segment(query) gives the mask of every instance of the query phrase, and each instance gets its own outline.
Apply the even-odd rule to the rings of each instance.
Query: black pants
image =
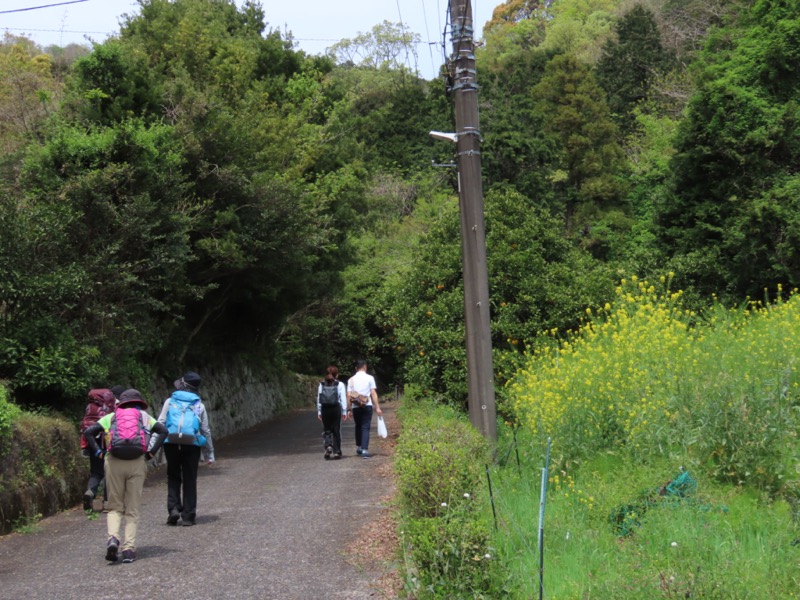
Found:
[[[338,403],[334,405],[321,405],[321,417],[324,431],[323,434],[323,447],[332,446],[334,454],[341,454],[341,425],[342,411],[341,407]]]
[[[92,492],[96,497],[100,482],[104,479],[104,459],[98,457],[93,454],[89,454],[90,470],[90,474],[87,486],[87,489],[92,491]],[[107,486],[104,485],[104,500],[107,500]]]
[[[181,518],[185,521],[194,521],[196,515],[197,493],[197,478],[201,448],[193,445],[181,445],[168,443],[163,446],[167,462],[168,490],[168,513],[175,509],[181,513]]]
[[[370,438],[370,429],[373,410],[372,406],[367,405],[362,407],[353,408],[352,413],[355,424],[355,437],[356,445],[366,452],[368,450]]]

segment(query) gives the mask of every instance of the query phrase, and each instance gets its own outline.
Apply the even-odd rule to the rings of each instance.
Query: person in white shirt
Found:
[[[347,395],[350,408],[350,412],[355,423],[355,431],[356,451],[361,457],[367,459],[372,457],[368,451],[370,430],[373,408],[377,415],[383,415],[379,404],[375,381],[374,377],[367,373],[367,362],[360,358],[355,364],[356,372],[349,380],[347,386]]]

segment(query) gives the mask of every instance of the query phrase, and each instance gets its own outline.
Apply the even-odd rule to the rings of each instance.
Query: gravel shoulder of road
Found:
[[[353,421],[343,423],[343,460],[324,461],[320,425],[313,408],[301,409],[215,443],[217,461],[213,466],[201,465],[198,483],[198,515],[195,527],[167,527],[165,468],[149,475],[144,490],[137,539],[137,561],[131,564],[105,562],[106,514],[85,514],[80,505],[40,521],[32,533],[15,533],[0,537],[0,598],[42,600],[145,598],[154,596],[199,599],[353,600],[398,598],[402,590],[395,514],[393,456],[399,428],[392,401],[382,405],[390,436],[381,440],[374,431],[370,449],[375,458],[363,460],[355,454]]]

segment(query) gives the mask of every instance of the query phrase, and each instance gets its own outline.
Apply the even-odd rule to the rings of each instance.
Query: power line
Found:
[[[410,44],[408,39],[406,39],[406,30],[405,25],[403,21],[401,12],[400,7],[400,1],[396,0],[396,4],[398,12],[399,22],[401,29],[401,34],[403,38],[405,52],[406,58],[406,63],[410,71],[411,69],[408,48]],[[418,72],[417,58],[415,54],[415,59],[414,72]]]
[[[72,4],[81,3],[89,0],[69,0],[67,1],[51,4],[32,7],[2,11],[0,11],[0,14],[5,14],[23,12],[42,9]]]
[[[102,31],[82,31],[54,29],[36,29],[22,28],[0,27],[0,29],[6,31],[38,32],[57,33],[86,34],[110,35],[110,32]]]
[[[435,73],[436,67],[434,62],[432,44],[430,36],[427,18],[427,13],[425,4],[425,0],[422,0],[422,7],[424,19],[425,26],[425,30],[426,38],[428,42],[428,46],[431,62],[432,69],[433,69]]]
[[[118,32],[114,31],[85,31],[73,30],[51,29],[38,29],[24,28],[4,27],[0,26],[0,31],[15,31],[28,32],[51,33],[91,34],[104,35],[111,35]],[[329,42],[333,43],[340,42],[342,39],[330,38],[300,38],[292,37],[290,41],[303,42]],[[427,44],[429,43],[421,40],[408,40],[407,43],[417,45]]]

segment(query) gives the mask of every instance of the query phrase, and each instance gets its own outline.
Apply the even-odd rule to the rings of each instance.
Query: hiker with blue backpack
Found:
[[[324,456],[325,460],[340,459],[342,455],[341,448],[341,421],[347,419],[347,397],[344,383],[338,381],[338,368],[332,365],[327,367],[325,379],[319,383],[317,398],[317,411],[318,419],[323,423],[323,444],[325,451]]]
[[[147,471],[147,462],[161,446],[167,435],[167,428],[146,412],[148,405],[138,390],[128,389],[120,395],[116,410],[104,416],[84,431],[84,437],[93,455],[105,460],[105,479],[108,492],[108,502],[106,560],[116,562],[121,548],[124,564],[136,561],[136,538],[143,487]],[[95,437],[104,433],[107,451],[99,445]],[[123,537],[121,533],[123,518],[125,522]],[[151,445],[151,433],[157,434]]]
[[[163,448],[167,463],[168,493],[168,525],[175,526],[180,522],[184,526],[194,525],[196,518],[197,490],[197,479],[201,452],[205,452],[206,459],[209,465],[215,461],[213,445],[207,412],[197,391],[202,381],[197,373],[189,371],[173,383],[176,390],[164,403],[158,421],[166,425],[168,436]]]

